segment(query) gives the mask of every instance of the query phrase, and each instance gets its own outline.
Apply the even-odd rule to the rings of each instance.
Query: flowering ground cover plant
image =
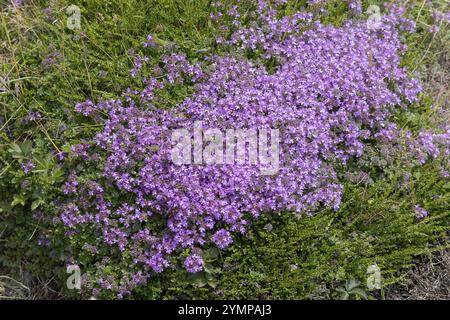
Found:
[[[82,297],[116,298],[149,297],[248,297],[246,287],[258,287],[258,298],[334,296],[328,291],[341,281],[364,274],[375,263],[384,267],[385,287],[395,280],[395,273],[416,255],[427,252],[428,243],[441,244],[448,229],[448,173],[450,146],[450,128],[445,120],[426,130],[423,125],[411,127],[402,120],[415,105],[423,103],[423,85],[406,61],[418,26],[408,10],[423,10],[390,3],[374,5],[359,1],[259,1],[216,2],[194,9],[185,1],[185,9],[202,11],[206,49],[164,39],[165,32],[155,26],[131,43],[121,42],[125,48],[113,54],[122,57],[123,73],[108,79],[108,74],[122,65],[116,61],[108,71],[99,68],[96,81],[91,78],[90,66],[84,61],[87,94],[71,95],[65,114],[55,113],[54,122],[42,123],[51,111],[35,100],[35,110],[31,110],[15,126],[26,132],[35,123],[47,139],[23,139],[23,143],[12,142],[17,132],[4,120],[5,138],[9,143],[8,155],[17,161],[18,170],[11,174],[25,192],[14,194],[3,211],[15,213],[16,208],[31,209],[37,247],[23,256],[39,252],[37,260],[51,257],[52,263],[42,274],[57,274],[63,280],[66,266],[78,266],[82,272],[80,291],[66,293]],[[234,145],[223,144],[229,130],[258,133],[258,151],[264,150],[269,163],[244,153],[244,162],[223,162],[221,151],[234,157]],[[393,196],[403,199],[396,208],[388,199],[381,202],[382,211],[396,209],[389,217],[383,219],[348,213],[351,206],[362,207],[368,187],[397,190]],[[420,170],[439,173],[426,180],[438,189],[432,194],[434,213],[408,189],[410,181],[420,179]],[[71,71],[64,54],[49,46],[40,65],[42,72],[58,74],[64,80]],[[265,261],[273,252],[259,259],[245,256],[245,243],[255,241],[285,251],[274,260]],[[435,26],[426,31],[433,39],[448,22],[445,14],[428,4],[427,11]],[[182,137],[172,135],[181,128],[186,134],[188,162],[173,162],[174,148]],[[73,33],[71,41],[88,41],[99,48],[82,29]],[[232,271],[247,267],[265,270],[240,280],[248,270]],[[292,276],[309,279],[304,284],[281,281]],[[206,140],[211,148],[200,146],[200,162],[196,140]],[[1,263],[12,268],[15,263],[7,254]],[[15,252],[13,241],[4,252]],[[12,220],[4,219],[8,233]],[[267,175],[267,165],[277,165]],[[394,228],[408,230],[400,236]],[[358,255],[360,263],[347,261]],[[271,235],[281,232],[283,241]],[[8,9],[17,14],[19,5]],[[242,145],[250,150],[252,140]],[[82,14],[90,15],[88,4]],[[354,205],[356,194],[362,201]],[[51,153],[43,152],[50,143]],[[80,125],[68,124],[68,118]],[[189,29],[194,32],[199,22]],[[219,144],[212,143],[219,136]]]

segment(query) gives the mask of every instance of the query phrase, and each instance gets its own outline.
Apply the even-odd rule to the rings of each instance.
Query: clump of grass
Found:
[[[7,299],[24,299],[27,295],[30,289],[26,286],[20,282],[8,276],[0,275],[0,300]]]

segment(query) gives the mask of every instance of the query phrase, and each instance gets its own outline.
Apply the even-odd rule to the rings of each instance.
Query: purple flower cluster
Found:
[[[10,2],[13,8],[17,8],[21,6],[22,6],[23,2],[23,0],[11,0]]]
[[[429,32],[434,34],[439,32],[443,26],[447,25],[450,21],[450,12],[444,13],[440,11],[436,10],[431,11],[432,24],[429,28]]]
[[[70,194],[75,193],[77,190],[78,183],[77,178],[75,175],[70,175],[63,187],[63,193],[67,195]]]
[[[233,242],[230,232],[224,229],[222,229],[218,231],[213,235],[212,240],[217,246],[218,248],[223,249],[227,247]]]
[[[41,119],[42,119],[42,115],[39,112],[35,111],[29,111],[27,115],[24,118],[24,122],[28,123],[33,121],[37,121]]]
[[[195,273],[199,272],[203,270],[203,260],[201,256],[197,254],[192,254],[185,259],[184,265],[187,271],[192,272],[190,273]]]
[[[52,46],[51,46],[46,50],[48,51],[42,61],[41,64],[44,69],[48,69],[57,64],[61,62],[63,58],[61,53],[58,51]]]
[[[144,49],[145,48],[150,47],[154,47],[156,46],[156,42],[153,36],[152,35],[148,35],[146,40],[143,44]]]
[[[351,12],[357,15],[363,14],[361,13],[363,12],[362,5],[362,1],[360,0],[349,0],[349,8]]]
[[[21,164],[21,167],[24,173],[27,174],[32,170],[36,167],[35,166],[34,163],[30,160],[29,160],[26,162]]]
[[[423,218],[427,217],[428,216],[428,212],[423,208],[418,205],[416,205],[415,208],[415,213],[416,217],[420,219]]]
[[[450,155],[450,126],[447,124],[446,131],[442,133],[438,133],[430,131],[420,131],[417,137],[412,137],[411,133],[406,133],[409,150],[412,159],[418,160],[419,164],[423,164],[430,159],[434,160],[441,156],[447,158],[447,160]]]
[[[238,8],[234,7],[217,15],[219,23],[220,17],[228,15],[234,18],[233,26],[218,39],[225,49],[231,47],[230,54],[209,57],[200,63],[191,64],[185,54],[173,53],[164,55],[160,67],[148,71],[145,57],[136,55],[131,76],[138,78],[142,70],[158,74],[142,79],[143,89],[128,89],[123,100],[77,103],[77,111],[97,119],[104,114],[103,128],[95,138],[96,147],[82,144],[73,147],[72,152],[86,160],[92,160],[91,153],[96,152],[102,155],[103,179],[81,183],[72,175],[64,187],[64,193],[73,197],[61,213],[61,220],[68,229],[68,234],[76,237],[80,230],[91,230],[107,247],[116,248],[140,271],[139,282],[143,284],[152,271],[158,273],[175,263],[178,253],[187,248],[191,253],[183,264],[190,273],[203,271],[203,260],[197,249],[211,244],[223,249],[233,243],[232,232],[245,233],[250,219],[265,213],[287,210],[300,214],[312,214],[319,205],[339,210],[343,188],[337,177],[336,168],[363,154],[367,142],[390,134],[392,111],[404,101],[414,102],[421,88],[416,80],[408,78],[406,70],[400,66],[400,56],[406,49],[399,39],[399,27],[408,22],[396,13],[382,16],[381,26],[377,31],[369,30],[366,23],[349,21],[341,27],[320,24],[308,11],[280,18],[276,10],[265,1],[260,1],[253,25],[241,26]],[[277,175],[261,176],[261,164],[209,165],[176,165],[171,161],[172,129],[183,128],[190,130],[196,121],[202,121],[204,131],[209,128],[230,129],[280,129],[280,167]],[[153,106],[159,99],[158,92],[171,87],[176,83],[193,84],[193,93],[171,110],[160,110]],[[124,290],[97,275],[99,287],[126,293],[136,284],[130,278]],[[245,50],[264,52],[260,58],[249,60],[244,55]],[[266,67],[268,60],[277,62],[275,70],[270,72]],[[145,45],[153,50],[156,45],[150,35]],[[110,200],[118,191],[122,196],[119,203]],[[428,153],[436,153],[430,143]]]

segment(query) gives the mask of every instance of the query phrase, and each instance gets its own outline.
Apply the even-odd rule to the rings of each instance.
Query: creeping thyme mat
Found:
[[[164,295],[164,290],[180,291],[168,277],[188,279],[193,288],[208,288],[220,297],[241,297],[243,293],[223,292],[219,278],[235,281],[225,270],[246,264],[245,254],[235,259],[245,242],[261,237],[263,248],[267,236],[255,235],[255,228],[270,234],[277,224],[295,238],[303,233],[308,241],[314,239],[313,230],[323,239],[326,235],[316,229],[329,226],[340,213],[347,210],[355,197],[367,200],[348,184],[381,187],[372,177],[392,174],[386,166],[398,165],[408,169],[435,166],[440,174],[432,178],[444,184],[448,176],[450,144],[450,126],[444,124],[438,128],[412,130],[398,123],[396,116],[419,102],[423,84],[401,63],[409,49],[404,39],[416,31],[416,21],[407,17],[406,9],[394,4],[387,5],[374,21],[362,16],[363,8],[359,0],[344,4],[349,17],[336,24],[326,23],[326,1],[307,1],[304,9],[289,6],[289,1],[261,1],[251,3],[214,2],[207,21],[216,31],[213,41],[214,50],[197,50],[196,54],[184,52],[177,43],[162,40],[155,32],[124,53],[131,62],[123,90],[98,94],[90,88],[89,99],[75,103],[73,108],[80,122],[95,128],[89,135],[52,149],[51,162],[64,171],[59,180],[52,214],[37,209],[45,204],[32,202],[33,220],[45,225],[45,232],[38,231],[38,244],[65,265],[77,265],[83,272],[80,296],[124,298],[137,296],[160,280],[172,283],[151,293],[152,297]],[[202,158],[217,159],[217,163],[196,162],[195,146],[186,163],[178,164],[173,162],[174,130],[184,129],[188,144],[209,132],[224,134],[231,129],[247,131],[254,129],[272,134],[259,148],[279,142],[279,158],[269,151],[272,166],[267,174],[267,163],[251,162],[247,153],[244,163],[222,163],[229,146],[223,147],[223,155],[203,153]],[[419,197],[414,197],[411,203],[400,204],[396,215],[402,223],[411,225],[410,233],[422,237],[414,227],[434,218]],[[281,255],[279,268],[284,274],[310,272],[310,262],[302,260],[302,254],[316,256],[321,249],[318,244],[314,252],[298,239],[289,245],[299,247],[292,262]],[[333,281],[349,280],[336,261],[342,261],[328,252],[312,259],[322,266],[316,272],[336,268]],[[19,157],[22,177],[39,174],[42,163],[30,157]],[[361,230],[378,217],[342,218],[341,228],[354,227]],[[309,290],[308,298],[320,293],[323,283],[310,283],[286,296]],[[64,57],[51,53],[40,67],[47,69],[59,64]],[[433,242],[444,229],[444,223],[423,231]],[[41,124],[42,114],[33,110],[27,114],[26,122]],[[257,297],[283,297],[283,283],[276,288]],[[361,272],[378,260],[375,253],[368,253]],[[302,231],[295,223],[300,219],[316,221],[318,226],[305,224]],[[364,234],[357,245],[376,242],[376,238]],[[332,244],[340,247],[342,234],[330,237]],[[260,272],[242,281],[250,288]],[[358,248],[348,245],[349,255],[357,254]],[[447,23],[442,14],[434,20]],[[398,238],[398,244],[414,241]],[[217,271],[219,260],[225,268]],[[52,246],[62,246],[59,250],[51,251]],[[388,248],[396,242],[390,238]],[[428,241],[422,238],[419,247]]]
[[[177,261],[170,258],[178,255],[180,249],[188,248],[191,254],[183,261],[187,271],[194,273],[203,271],[202,247],[214,244],[222,250],[233,242],[231,232],[245,234],[247,225],[261,214],[284,210],[308,214],[321,205],[339,209],[342,190],[334,168],[362,155],[365,142],[375,138],[392,139],[396,128],[388,119],[396,105],[415,101],[420,88],[416,79],[408,79],[406,70],[399,66],[400,56],[405,49],[399,39],[399,30],[410,31],[414,22],[401,17],[401,9],[392,8],[390,13],[382,17],[379,28],[371,30],[366,22],[347,22],[341,27],[323,26],[309,13],[302,12],[279,19],[275,7],[260,1],[252,28],[240,26],[237,6],[230,10],[236,28],[228,37],[219,41],[230,47],[230,53],[224,56],[210,57],[193,65],[180,52],[164,55],[158,70],[146,70],[147,56],[135,56],[131,77],[142,76],[146,86],[142,90],[131,88],[124,93],[126,99],[103,101],[96,104],[89,101],[77,105],[77,110],[87,116],[95,116],[105,127],[94,139],[95,146],[84,144],[72,147],[72,157],[80,157],[87,161],[104,157],[103,180],[80,183],[75,172],[65,186],[64,192],[76,196],[62,212],[61,219],[73,238],[79,233],[96,233],[101,243],[86,243],[92,251],[104,245],[128,254],[129,263],[138,269],[128,279],[115,286],[99,273],[90,281],[103,289],[117,290],[120,297],[145,281],[154,272],[159,273]],[[196,121],[201,121],[203,129],[256,128],[280,130],[280,169],[274,176],[262,176],[259,165],[231,165],[175,164],[170,159],[172,145],[167,133],[172,128],[194,128]],[[153,101],[158,99],[157,91],[184,82],[194,86],[192,94],[173,109],[162,111],[154,107]],[[425,160],[427,156],[438,157],[436,142],[448,143],[448,134],[439,138],[430,136],[422,146]],[[251,60],[238,54],[245,49],[259,49],[261,58]],[[128,201],[108,201],[109,193],[117,191]],[[270,58],[276,62],[274,73],[270,74],[264,64]],[[159,49],[150,35],[144,46]],[[245,217],[244,213],[250,213],[250,220]],[[104,121],[101,111],[108,117]]]

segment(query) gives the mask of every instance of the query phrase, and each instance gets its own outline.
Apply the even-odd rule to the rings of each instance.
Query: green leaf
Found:
[[[203,273],[196,273],[194,274],[190,274],[187,276],[187,280],[192,286],[201,288],[208,284]]]
[[[194,281],[194,286],[199,287],[199,288],[204,287],[207,283],[205,279],[203,278],[199,278]]]
[[[205,250],[203,253],[203,259],[206,261],[211,262],[217,260],[218,256],[219,256],[219,252],[217,248],[212,248]]]
[[[214,289],[217,287],[218,283],[218,281],[214,280],[210,280],[212,281],[208,281],[208,285]]]
[[[22,195],[15,195],[12,202],[11,201],[11,206],[13,207],[20,204],[21,206],[25,206],[25,200],[26,200],[24,196]]]
[[[354,289],[349,293],[357,295],[367,300],[368,298],[366,293],[363,289],[359,288],[356,288]]]
[[[349,294],[347,292],[343,292],[340,299],[343,300],[348,300],[349,298]]]
[[[9,147],[8,151],[12,156],[13,158],[18,159],[22,159],[22,160],[30,158],[32,151],[32,142],[30,141],[26,141],[20,144],[20,145],[16,143],[11,144],[10,149]]]
[[[41,204],[44,204],[44,201],[41,199],[40,199],[33,201],[33,202],[31,206],[31,210],[33,211],[37,209]]]
[[[350,291],[356,288],[360,285],[360,281],[356,279],[352,279],[350,280],[346,283],[346,287],[347,291]]]

